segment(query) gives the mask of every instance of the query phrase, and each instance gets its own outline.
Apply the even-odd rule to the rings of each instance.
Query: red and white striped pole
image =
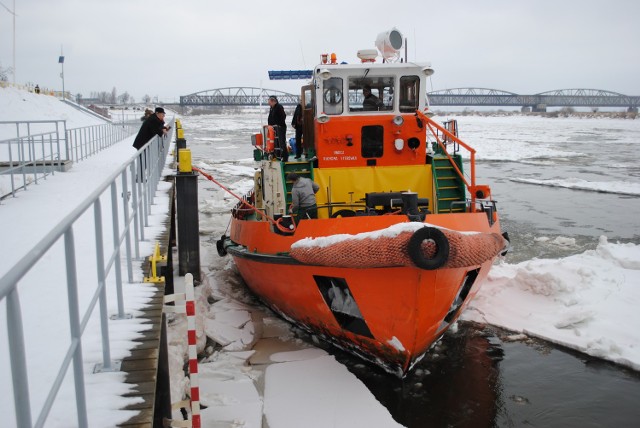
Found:
[[[188,334],[188,350],[191,396],[192,418],[192,428],[201,428],[201,422],[199,393],[198,365],[197,354],[196,320],[195,313],[195,301],[193,279],[193,275],[188,272],[185,276],[186,311]]]
[[[164,301],[166,303],[185,300],[185,306],[164,306],[165,312],[186,313],[187,317],[188,349],[188,363],[190,379],[190,390],[192,417],[191,421],[171,421],[171,427],[184,427],[201,428],[200,402],[199,397],[200,393],[199,388],[197,350],[196,321],[195,312],[195,298],[193,280],[193,275],[188,272],[185,276],[185,293],[179,293],[165,296]],[[173,404],[173,406],[183,406],[183,402]]]

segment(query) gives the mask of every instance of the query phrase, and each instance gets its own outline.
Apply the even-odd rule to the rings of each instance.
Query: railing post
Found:
[[[146,161],[146,150],[140,153],[137,160],[138,166],[136,181],[139,190],[138,194],[141,211],[139,214],[140,226],[141,240],[144,240],[144,227],[147,226],[147,222],[146,218],[147,214],[146,195],[146,191],[145,187],[146,181],[145,165]]]
[[[125,248],[127,267],[128,283],[133,283],[133,271],[131,253],[131,227],[129,213],[129,203],[130,193],[128,189],[127,174],[127,170],[123,169],[121,177],[122,183],[123,217],[126,232],[125,237]]]
[[[139,245],[139,241],[144,238],[140,238],[139,231],[139,211],[138,192],[138,188],[136,170],[136,163],[135,161],[130,164],[130,174],[132,182],[132,197],[134,233],[134,249],[135,259],[138,260],[140,259]]]
[[[12,144],[10,141],[8,145],[9,151],[9,164],[11,172],[10,176],[12,193],[12,197],[15,197],[15,181],[13,165],[12,150]]]
[[[7,325],[9,344],[9,353],[11,364],[11,370],[14,394],[14,403],[17,426],[22,427],[31,427],[32,425],[28,379],[28,375],[26,363],[26,354],[24,342],[24,335],[20,305],[18,293],[17,286],[7,295]]]
[[[33,166],[33,172],[34,180],[35,184],[38,184],[37,167],[36,157],[35,150],[35,137],[29,137],[29,143],[28,148],[30,160]]]
[[[142,181],[143,210],[144,227],[148,227],[149,225],[148,218],[150,214],[150,197],[149,186],[150,170],[152,167],[150,163],[151,159],[150,154],[150,145],[147,145],[143,152],[144,166],[142,173],[143,178]]]
[[[78,153],[79,149],[78,139],[78,129],[75,129],[73,130],[74,134],[74,143],[75,153],[75,157],[74,161],[76,161],[76,162],[80,160],[81,150],[81,146],[80,149],[80,154]]]
[[[102,370],[106,371],[111,371],[111,366],[110,343],[109,336],[107,298],[106,291],[106,277],[104,263],[104,247],[102,225],[102,215],[100,198],[97,198],[94,204],[94,220],[96,243],[96,252],[97,268],[98,286],[100,289],[99,297],[100,301],[100,318],[102,338],[103,362]]]
[[[51,169],[52,175],[55,175],[55,168],[53,144],[53,139],[51,135],[49,135],[49,141],[50,159]],[[58,155],[58,159],[59,157],[59,150],[57,151]]]
[[[82,135],[81,139],[82,141],[80,146],[81,148],[81,159],[83,160],[87,157],[86,154],[89,148],[88,147],[86,135],[87,129],[82,127],[81,131],[81,135]]]
[[[26,174],[25,164],[24,145],[24,140],[25,139],[21,138],[18,141],[18,151],[20,167],[22,173],[23,181],[23,186],[25,191],[27,190],[26,183],[27,183]]]
[[[111,183],[111,195],[112,211],[113,225],[114,255],[115,253],[114,262],[118,310],[118,319],[124,319],[126,318],[124,310],[124,300],[122,290],[121,265],[120,260],[119,226],[117,199],[117,187],[115,181]]]
[[[72,225],[68,227],[64,234],[66,267],[67,273],[67,280],[70,328],[72,344],[75,342],[75,348],[73,355],[74,379],[78,421],[78,425],[83,428],[88,426],[85,386],[84,381],[82,350],[82,334],[80,322],[79,307],[77,284],[76,258]]]

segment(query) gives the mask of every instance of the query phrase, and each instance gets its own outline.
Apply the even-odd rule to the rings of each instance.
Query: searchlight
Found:
[[[404,39],[401,32],[394,28],[392,30],[378,34],[375,44],[382,57],[388,62],[396,62],[400,57],[400,51],[402,48]]]

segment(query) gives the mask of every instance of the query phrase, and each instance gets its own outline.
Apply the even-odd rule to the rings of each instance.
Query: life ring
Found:
[[[331,217],[332,218],[343,217],[341,218],[349,217],[353,217],[356,215],[355,211],[347,209],[341,209],[332,214]]]
[[[267,126],[266,129],[267,129],[266,136],[266,150],[269,154],[275,150],[275,131],[273,127],[274,126]]]
[[[420,268],[427,270],[434,270],[444,265],[448,258],[450,249],[448,239],[440,229],[432,227],[424,227],[416,231],[409,240],[407,247],[408,254],[414,264]],[[422,243],[426,240],[430,240],[434,242],[436,246],[436,252],[432,258],[426,258],[422,251]]]

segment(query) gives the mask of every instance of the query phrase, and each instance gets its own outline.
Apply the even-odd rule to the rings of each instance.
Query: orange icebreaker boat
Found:
[[[333,55],[322,55],[321,63],[309,72],[311,83],[301,88],[301,103],[304,127],[302,158],[284,162],[277,143],[279,129],[267,126],[252,137],[255,158],[260,164],[254,178],[254,187],[233,210],[229,232],[218,241],[218,253],[231,255],[248,287],[276,312],[297,325],[398,375],[404,375],[457,318],[483,282],[495,258],[506,251],[509,242],[501,232],[497,209],[488,186],[475,183],[475,151],[459,139],[455,120],[440,124],[431,119],[426,98],[427,77],[434,73],[430,65],[397,61],[404,38],[396,29],[379,35],[376,44],[384,60],[376,64],[377,50],[359,50],[360,64],[339,64]],[[298,219],[290,211],[292,183],[286,179],[290,172],[312,179],[320,188],[317,194],[318,219]],[[468,163],[462,161],[461,150],[468,152]],[[468,166],[470,173],[465,175],[463,166]]]

